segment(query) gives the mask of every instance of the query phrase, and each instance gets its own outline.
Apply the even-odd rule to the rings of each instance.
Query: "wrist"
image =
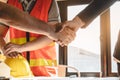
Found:
[[[55,40],[54,38],[56,33],[56,31],[55,33],[56,27],[52,26],[50,26],[49,29],[48,33],[47,34],[47,35],[50,39]]]
[[[81,20],[77,15],[73,20],[73,21],[76,25],[76,29],[78,30],[78,28],[82,28],[85,24],[85,22]]]
[[[18,49],[20,50],[17,50],[21,53],[26,51],[25,46],[24,44],[21,44]]]

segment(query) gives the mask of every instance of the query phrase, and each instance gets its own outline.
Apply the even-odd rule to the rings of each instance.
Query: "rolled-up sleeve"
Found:
[[[59,9],[56,1],[54,0],[53,0],[49,11],[48,22],[55,21],[61,22],[59,11]]]

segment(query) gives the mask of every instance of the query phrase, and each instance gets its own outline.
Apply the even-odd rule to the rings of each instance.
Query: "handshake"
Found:
[[[76,27],[71,28],[73,27],[66,26],[66,24],[64,23],[57,23],[54,28],[53,25],[51,29],[53,30],[50,30],[49,35],[50,36],[46,35],[55,42],[56,42],[62,46],[63,48],[63,46],[67,46],[71,41],[73,41],[76,35],[76,32],[74,28]],[[13,43],[9,42],[11,43],[7,43],[2,49],[2,51],[6,57],[11,58],[15,58],[19,56],[17,55],[23,55],[20,53],[25,52],[22,50],[26,50],[23,48],[25,48],[23,43],[23,45]],[[30,44],[29,46],[26,47],[29,48]]]
[[[85,22],[80,21],[82,20],[78,18],[80,17],[75,17],[73,20],[64,22],[65,23],[60,23],[56,24],[55,30],[54,31],[55,33],[50,32],[50,36],[49,34],[48,37],[56,42],[62,46],[66,46],[75,39],[76,35],[76,31],[85,24],[83,23]]]
[[[59,23],[53,26],[49,26],[46,28],[45,28],[47,33],[45,35],[49,38],[53,40],[53,41],[58,43],[59,44],[63,47],[64,46],[66,46],[75,39],[76,35],[76,31],[82,26],[85,24],[83,23],[78,23],[80,22],[79,18],[74,18],[73,20],[64,22],[65,23]],[[32,48],[34,47],[32,47],[33,45],[32,43],[20,44],[22,45],[13,43],[9,43],[7,44],[4,46],[3,46],[2,50],[5,56],[12,58],[18,57],[18,54],[19,56],[22,52],[27,51],[29,51],[33,49],[33,50],[36,50]],[[36,42],[37,46],[39,45],[37,41],[37,44]],[[34,48],[37,48],[36,45]],[[42,32],[41,30],[40,34]],[[31,31],[33,30],[32,28]]]
[[[54,29],[55,33],[50,36],[54,36],[53,41],[58,43],[59,44],[63,47],[63,46],[67,46],[71,41],[73,41],[76,35],[76,33],[74,29],[68,26],[64,26],[66,25],[63,23],[57,23],[55,27],[55,31]]]

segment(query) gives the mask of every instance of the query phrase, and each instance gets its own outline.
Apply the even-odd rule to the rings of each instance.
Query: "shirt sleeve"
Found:
[[[104,11],[109,8],[112,4],[113,4],[118,0],[93,0],[86,8],[77,15],[84,23],[85,21],[85,26],[84,24],[83,28],[87,26],[88,24],[89,26],[89,22],[90,23],[99,15]]]
[[[59,9],[56,1],[54,0],[53,0],[49,11],[48,18],[48,22],[55,21],[61,22],[59,11]]]

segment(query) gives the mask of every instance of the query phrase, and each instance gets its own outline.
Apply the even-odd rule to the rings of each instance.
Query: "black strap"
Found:
[[[29,2],[26,0],[19,0],[19,1],[22,5],[24,11],[30,14],[30,13],[34,6],[36,2],[36,0],[30,0]],[[27,60],[30,64],[30,52],[28,51],[27,50],[26,55]],[[26,41],[29,42],[30,40],[30,33],[28,32],[26,32]]]

